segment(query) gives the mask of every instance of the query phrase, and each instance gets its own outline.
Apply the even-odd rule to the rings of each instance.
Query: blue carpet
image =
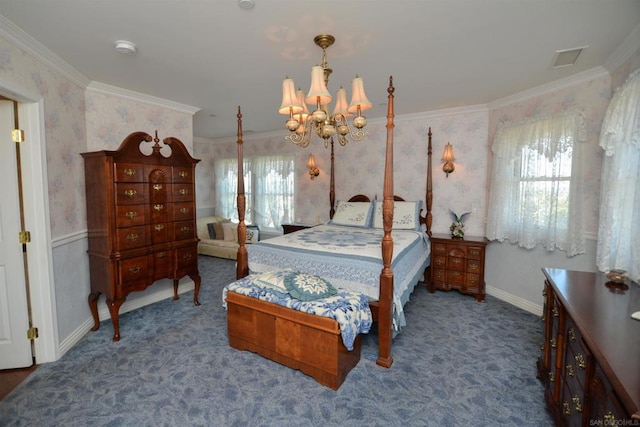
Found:
[[[549,426],[554,424],[545,407],[542,384],[536,379],[535,364],[543,334],[542,323],[538,317],[489,296],[484,304],[454,291],[428,294],[424,286],[417,287],[406,308],[408,326],[393,342],[394,364],[389,370],[376,365],[377,350],[375,336],[364,335],[361,360],[337,392],[320,385],[312,378],[251,353],[238,351],[227,346],[226,314],[221,305],[221,288],[235,278],[235,261],[199,256],[200,269],[203,280],[199,307],[193,306],[191,294],[182,294],[179,301],[165,300],[122,315],[120,324],[122,339],[116,343],[111,341],[113,330],[110,321],[103,322],[99,331],[89,333],[58,361],[42,365],[0,403],[0,426],[390,426]]]

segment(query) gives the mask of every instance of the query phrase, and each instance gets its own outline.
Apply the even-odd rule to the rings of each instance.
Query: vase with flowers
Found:
[[[460,215],[458,215],[449,208],[449,212],[451,216],[453,221],[450,227],[451,234],[452,238],[464,239],[464,222],[471,212],[466,212]]]

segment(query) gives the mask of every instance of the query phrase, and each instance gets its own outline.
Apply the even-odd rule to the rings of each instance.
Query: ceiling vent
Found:
[[[553,68],[560,68],[569,66],[573,66],[584,49],[585,49],[589,46],[585,46],[583,47],[556,51],[555,58],[553,64]]]

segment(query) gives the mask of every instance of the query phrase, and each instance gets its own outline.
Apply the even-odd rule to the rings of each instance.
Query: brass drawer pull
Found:
[[[553,317],[559,317],[559,313],[557,307],[554,307],[553,310]]]
[[[182,233],[187,233],[191,231],[191,227],[187,226],[182,226],[184,227],[180,227],[182,228],[180,229]]]
[[[192,258],[192,257],[191,253],[187,253],[183,255],[183,259],[188,260]]]
[[[186,178],[189,174],[188,172],[183,170],[184,171],[180,171],[179,174],[182,178]]]
[[[141,267],[137,266],[135,266],[130,268],[129,267],[129,272],[131,272],[133,274],[137,274],[142,270]]]
[[[576,341],[575,330],[571,327],[570,326],[567,333],[570,341],[574,342]]]
[[[462,273],[457,271],[450,271],[449,273],[453,276],[457,277],[461,277],[462,275]]]
[[[189,208],[184,208],[184,207],[180,209],[180,213],[184,215],[189,213]]]
[[[164,225],[163,224],[159,224],[155,225],[155,231],[160,231],[164,229]]]
[[[555,376],[554,372],[550,371],[549,372],[549,381],[553,383],[555,380]]]
[[[155,206],[154,204],[154,209],[157,211],[161,211],[163,208],[163,204],[156,204]]]
[[[461,264],[461,261],[463,261],[459,258],[451,258],[450,261],[452,264],[456,264],[457,265]]]
[[[159,252],[158,254],[157,252],[157,256],[158,258],[162,258],[166,257],[166,252]]]
[[[582,411],[582,406],[579,395],[578,397],[576,394],[572,399],[572,401],[574,404],[574,408],[576,412],[581,413]]]
[[[469,266],[470,269],[477,270],[479,269],[479,265],[476,263],[470,263]]]
[[[445,261],[441,259],[437,259],[436,262],[436,264],[440,266],[440,265],[444,265],[445,263]]]
[[[137,240],[139,236],[135,233],[134,233],[126,236],[126,239],[133,242]]]
[[[179,194],[184,196],[188,194],[188,190],[184,188],[183,188],[179,190]]]
[[[569,403],[567,402],[563,402],[563,413],[566,417],[567,416],[571,415],[571,408]]]
[[[124,169],[124,174],[130,177],[135,175],[136,172],[135,169],[127,168],[128,169]]]
[[[557,343],[556,338],[552,338],[551,341],[551,348],[557,348]]]
[[[137,212],[133,211],[129,211],[131,212],[127,212],[125,215],[128,219],[132,220],[137,216]]]
[[[153,187],[153,189],[157,191],[162,190],[163,186],[162,184],[154,184]]]
[[[130,198],[132,198],[137,194],[136,190],[131,189],[129,190],[124,191],[124,195]]]

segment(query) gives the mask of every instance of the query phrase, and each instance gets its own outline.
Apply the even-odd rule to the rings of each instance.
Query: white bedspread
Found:
[[[379,279],[382,268],[381,245],[384,230],[332,225],[325,224],[266,240],[247,246],[250,273],[261,272],[290,268],[322,277],[330,282],[336,287],[362,293],[372,300],[379,300]],[[426,233],[412,230],[392,230],[393,246],[392,268],[394,273],[394,331],[398,332],[406,323],[403,308],[429,261],[430,246]]]

